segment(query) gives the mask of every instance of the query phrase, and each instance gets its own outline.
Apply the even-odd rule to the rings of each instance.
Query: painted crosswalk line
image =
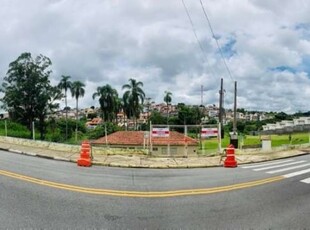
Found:
[[[308,178],[306,179],[300,181],[304,183],[310,184],[310,178]]]
[[[292,165],[299,164],[305,162],[304,160],[300,161],[296,161],[289,163],[282,164],[278,165],[268,166],[267,167],[252,169],[255,171],[261,171],[270,169],[283,167]]]
[[[291,159],[290,160],[276,161],[277,162],[268,163],[258,164],[247,166],[242,166],[243,169],[248,169],[262,167],[273,165],[285,163],[294,161]]]
[[[306,164],[299,165],[286,168],[274,170],[266,172],[267,173],[272,174],[282,172],[291,170],[301,168],[308,166],[310,166],[310,163],[306,163]]]
[[[240,167],[243,169],[251,169],[252,171],[259,172],[261,171],[265,173],[272,174],[287,172],[289,172],[290,173],[279,175],[284,178],[289,178],[296,177],[302,175],[304,175],[300,177],[305,177],[298,179],[300,180],[298,181],[306,184],[310,184],[310,176],[309,178],[304,178],[308,175],[305,175],[310,173],[310,162],[306,160],[301,160],[291,159],[288,159],[284,160],[280,160],[269,162],[263,163],[259,163],[247,165]]]
[[[310,172],[310,168],[308,169],[307,169],[291,173],[283,175],[283,177],[288,178],[289,178],[300,175],[305,174]]]

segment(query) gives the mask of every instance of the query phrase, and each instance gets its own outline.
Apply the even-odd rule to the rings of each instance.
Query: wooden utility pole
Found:
[[[237,83],[235,80],[234,85],[234,108],[233,115],[234,115],[233,122],[233,131],[230,135],[230,144],[233,144],[234,148],[238,148],[238,141],[237,124],[236,114],[237,106]]]
[[[234,113],[233,128],[233,132],[236,133],[237,131],[237,125],[236,114],[237,110],[236,112],[237,108],[237,83],[235,80],[234,89]]]
[[[223,107],[222,109],[223,105],[223,78],[221,78],[221,84],[219,94],[220,94],[219,101],[219,122],[221,127],[223,127],[223,118],[222,120],[223,114]],[[223,138],[223,131],[221,131],[221,138]]]
[[[222,110],[223,94],[223,80],[221,77],[221,82],[219,94],[220,95],[219,100],[219,123],[222,123]]]

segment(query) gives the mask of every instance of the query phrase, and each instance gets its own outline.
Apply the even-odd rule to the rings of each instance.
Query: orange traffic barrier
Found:
[[[91,158],[91,147],[89,141],[85,140],[87,141],[83,141],[81,145],[80,156],[80,157],[77,162],[78,167],[79,166],[90,167],[92,165]]]
[[[233,145],[231,143],[226,150],[226,158],[224,162],[224,167],[237,167],[237,162],[235,158],[235,149]]]

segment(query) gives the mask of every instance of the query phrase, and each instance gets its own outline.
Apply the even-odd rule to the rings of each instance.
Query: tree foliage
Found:
[[[172,93],[169,91],[165,91],[164,101],[166,102],[167,106],[171,103],[172,99]]]
[[[75,81],[72,83],[71,90],[72,97],[75,97],[76,101],[76,141],[77,139],[78,122],[78,116],[79,118],[78,111],[78,102],[79,98],[84,96],[85,92],[85,88],[84,90],[85,84],[79,81]]]
[[[60,90],[64,90],[65,94],[64,95],[65,101],[65,110],[66,126],[66,131],[65,136],[67,140],[68,136],[68,126],[67,122],[68,116],[68,109],[66,109],[68,107],[67,104],[67,91],[70,90],[71,90],[72,86],[72,82],[70,80],[71,76],[66,76],[62,75],[62,78],[58,85],[58,86]]]
[[[38,120],[42,140],[44,138],[45,128],[45,119],[48,113],[53,112],[59,105],[54,102],[61,97],[61,93],[57,87],[51,86],[49,78],[52,71],[50,70],[51,62],[49,58],[42,55],[33,58],[30,53],[22,53],[17,59],[9,64],[9,69],[3,80],[1,91],[5,94],[1,100],[3,104],[2,107],[8,111],[12,120],[19,122],[27,126],[30,131],[32,130],[32,122]]]
[[[134,79],[129,79],[129,84],[127,84],[123,85],[122,89],[125,90],[123,97],[123,101],[124,111],[126,114],[128,118],[139,118],[141,112],[143,108],[142,104],[144,103],[145,94],[143,90],[142,91],[143,83]]]
[[[114,119],[116,114],[117,114],[119,107],[119,102],[117,90],[113,88],[108,84],[106,85],[101,87],[97,87],[97,93],[96,91],[93,95],[93,99],[96,99],[94,98],[99,97],[100,108],[102,112],[103,116],[103,119],[110,122]]]
[[[62,75],[61,77],[62,77],[61,81],[59,82],[58,86],[60,90],[64,90],[65,94],[64,93],[65,103],[65,107],[67,107],[67,91],[70,90],[71,90],[72,86],[72,82],[70,80],[71,76],[66,76]]]
[[[109,135],[110,134],[120,130],[122,129],[115,124],[111,122],[106,122],[106,123],[99,125],[94,129],[89,131],[88,132],[88,138],[91,139],[97,139],[101,137],[105,136],[105,134]]]
[[[179,124],[188,125],[199,124],[201,123],[201,119],[203,115],[199,108],[200,107],[192,107],[181,104],[178,107],[178,120]]]
[[[150,118],[149,116],[149,121],[153,122],[151,123],[154,124],[166,124],[167,120],[166,122],[166,118],[161,115],[160,112],[156,111],[153,111],[151,114]]]

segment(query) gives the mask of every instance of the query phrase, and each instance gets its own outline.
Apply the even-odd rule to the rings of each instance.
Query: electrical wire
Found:
[[[203,47],[197,35],[196,30],[194,24],[190,15],[187,7],[184,1],[185,0],[182,0],[183,5],[189,20],[195,37],[201,51],[205,62],[206,62],[209,68],[211,69],[209,63],[207,59],[206,52]]]
[[[201,43],[198,38],[194,24],[189,13],[188,9],[185,4],[184,0],[182,0],[183,5],[189,20],[194,34],[198,44],[202,53],[205,58],[206,58],[204,49],[203,48]]]
[[[234,81],[233,77],[229,68],[224,57],[222,50],[215,35],[210,21],[204,6],[202,2],[202,0],[200,0],[200,4],[202,8],[204,14],[207,20],[209,28],[211,32],[213,38],[216,42],[216,44],[220,53],[222,60],[227,71],[230,78]]]

